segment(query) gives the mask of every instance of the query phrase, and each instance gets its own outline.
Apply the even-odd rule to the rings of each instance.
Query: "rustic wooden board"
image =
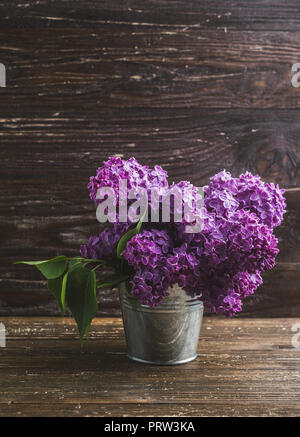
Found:
[[[220,318],[204,319],[199,345],[199,356],[195,361],[182,366],[166,367],[143,365],[131,361],[126,357],[123,329],[120,319],[95,319],[90,337],[81,353],[74,324],[70,319],[52,318],[0,318],[7,328],[7,348],[0,348],[0,416],[123,416],[128,415],[145,416],[297,416],[300,412],[300,351],[291,346],[292,326],[299,319],[255,319],[231,320]]]
[[[283,226],[278,232],[281,250],[278,269],[265,275],[265,284],[247,306],[246,314],[265,316],[295,315],[298,310],[299,252],[299,178],[300,90],[291,86],[291,64],[299,62],[300,6],[298,0],[206,1],[164,0],[136,1],[104,0],[100,2],[89,0],[18,1],[8,0],[0,3],[0,59],[7,67],[7,88],[0,88],[0,315],[44,315],[57,314],[57,309],[40,276],[33,269],[11,266],[14,260],[50,257],[60,253],[76,255],[80,244],[99,231],[92,203],[87,197],[86,182],[102,160],[115,153],[127,158],[133,155],[143,163],[151,165],[158,163],[164,166],[173,180],[188,179],[197,185],[206,184],[212,174],[225,168],[236,175],[245,170],[259,173],[263,178],[294,189],[287,193],[289,210]],[[103,291],[100,315],[119,314],[117,294]]]
[[[43,206],[50,215],[49,207],[55,208],[55,200],[61,196],[67,207],[79,197],[84,206],[91,205],[87,197],[86,185],[89,177],[109,154],[118,154],[127,158],[134,155],[142,162],[152,166],[159,162],[169,173],[171,180],[189,179],[196,185],[206,184],[210,176],[225,168],[233,172],[235,176],[246,170],[259,173],[266,180],[275,181],[287,188],[300,186],[299,166],[300,154],[298,145],[300,110],[255,110],[251,109],[235,110],[226,110],[195,108],[180,109],[176,108],[155,108],[109,109],[105,107],[73,109],[67,99],[62,110],[57,112],[46,104],[37,111],[28,103],[13,109],[8,102],[0,100],[1,211],[17,206],[23,201],[20,212],[23,216],[32,213],[30,200],[41,200],[35,206],[39,212]],[[9,194],[14,197],[14,205],[4,203]],[[71,191],[66,200],[66,191]]]
[[[27,0],[25,4],[19,0],[3,0],[0,7],[0,27],[7,27],[12,23],[17,26],[29,28],[36,27],[64,28],[85,26],[91,28],[100,24],[115,26],[123,25],[135,29],[151,28],[154,32],[162,27],[168,28],[170,32],[175,29],[184,30],[187,26],[198,29],[245,30],[300,30],[299,4],[298,0],[254,0],[250,2],[246,0],[204,0],[200,2],[196,0],[147,0],[128,0],[124,2],[117,0],[101,0],[101,2],[90,0],[79,1],[75,0],[52,0],[51,3],[44,1]]]
[[[2,89],[0,103],[1,115],[5,115],[8,107],[15,110],[21,105],[30,105],[38,113],[40,107],[50,107],[55,114],[67,107],[81,110],[104,108],[187,108],[191,107],[224,108],[300,108],[300,91],[291,84],[293,64],[299,62],[299,32],[263,31],[242,31],[224,32],[224,28],[211,30],[189,27],[182,31],[182,27],[171,31],[168,25],[155,29],[150,25],[141,30],[119,24],[100,24],[93,28],[85,27],[82,21],[81,27],[52,29],[46,26],[40,29],[16,28],[11,21],[11,27],[0,30],[0,59],[7,67],[7,88]]]

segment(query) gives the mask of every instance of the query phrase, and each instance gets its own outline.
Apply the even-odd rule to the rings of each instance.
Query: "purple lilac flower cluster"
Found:
[[[173,247],[173,243],[166,230],[153,229],[149,231],[146,230],[135,236],[128,242],[124,253],[124,257],[128,264],[134,268],[135,272],[132,279],[132,295],[137,298],[143,304],[154,306],[158,304],[167,294],[167,290],[172,283],[172,279],[171,272],[166,263],[166,258]]]
[[[163,193],[166,187],[168,187],[167,172],[157,165],[152,170],[147,166],[143,166],[133,157],[128,160],[123,160],[119,157],[110,157],[108,161],[104,161],[102,167],[98,168],[96,175],[91,177],[88,186],[90,197],[97,206],[105,199],[97,199],[97,191],[101,188],[108,188],[112,189],[115,195],[116,206],[121,205],[126,198],[126,207],[131,205],[135,199],[130,200],[129,192],[133,191],[138,199],[141,188],[145,190],[150,200],[151,197],[150,192],[151,188],[156,188],[159,196]],[[111,221],[119,221],[119,212],[117,207],[117,215],[110,217]],[[132,222],[130,215],[128,215],[128,223]],[[126,186],[119,184],[121,180]]]
[[[167,172],[157,165],[152,170],[147,166],[142,166],[135,158],[131,158],[128,160],[123,160],[119,157],[110,157],[108,161],[104,161],[102,167],[98,168],[96,175],[91,177],[88,186],[90,197],[95,203],[100,203],[96,196],[97,194],[97,190],[102,187],[112,187],[116,192],[118,194],[120,179],[126,180],[128,189],[139,187],[149,189],[154,186],[160,187],[164,187],[168,186],[167,176]]]
[[[119,223],[114,225],[111,227],[107,227],[97,236],[91,236],[89,239],[87,244],[81,246],[81,256],[88,259],[96,259],[94,260],[104,259],[114,261],[116,257],[116,248],[119,241],[123,234],[128,230],[129,226],[128,224],[123,224]]]
[[[255,213],[261,222],[272,229],[280,224],[282,220],[286,205],[283,195],[284,191],[272,183],[263,182],[259,176],[254,176],[249,171],[237,178],[232,178],[230,173],[224,170],[211,178],[210,184],[205,187],[206,196],[205,201],[206,206],[209,211],[213,211],[217,217],[223,216],[228,217],[235,211],[241,209]]]
[[[273,267],[278,250],[277,245],[278,241],[272,230],[281,223],[286,205],[283,190],[271,183],[263,182],[260,177],[247,172],[236,178],[224,170],[211,178],[210,182],[205,188],[204,206],[201,211],[203,222],[202,232],[188,233],[184,231],[187,220],[177,224],[172,218],[178,208],[184,207],[174,201],[171,208],[171,220],[168,224],[160,220],[156,223],[146,223],[141,232],[129,240],[122,255],[131,270],[131,293],[143,304],[155,306],[168,294],[168,288],[177,283],[191,296],[199,296],[210,311],[230,315],[242,310],[243,299],[252,294],[262,282],[260,273]],[[143,187],[150,191],[152,187],[158,187],[163,198],[168,187],[174,189],[175,195],[188,188],[188,203],[193,213],[195,209],[197,188],[185,181],[175,184],[168,184],[167,173],[158,165],[152,169],[141,165],[133,158],[126,161],[119,158],[110,158],[97,172],[96,176],[91,178],[88,186],[91,197],[97,205],[96,192],[99,187],[110,186],[117,192],[120,177],[127,180],[128,188]],[[91,237],[87,244],[81,247],[81,256],[94,259],[108,259],[117,264],[116,247],[120,238],[132,224],[128,223],[117,223],[101,232],[99,236]]]

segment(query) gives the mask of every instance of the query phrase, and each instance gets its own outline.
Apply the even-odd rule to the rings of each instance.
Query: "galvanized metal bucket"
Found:
[[[120,294],[120,300],[123,318],[127,347],[128,357],[138,362],[161,365],[169,365],[182,364],[194,360],[197,356],[197,348],[199,335],[203,316],[203,303],[197,298],[193,299],[187,296],[184,290],[177,286],[175,286],[169,289],[169,296],[164,299],[157,307],[152,308],[146,305],[138,304],[136,300],[132,298],[126,289],[125,284],[121,284],[119,288]]]

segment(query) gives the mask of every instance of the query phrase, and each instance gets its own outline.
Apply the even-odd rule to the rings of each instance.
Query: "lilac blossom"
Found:
[[[122,235],[128,230],[129,226],[128,224],[115,224],[112,226],[106,227],[99,235],[90,237],[87,244],[81,246],[80,248],[81,256],[85,258],[98,260],[102,259],[107,260],[111,260],[116,258],[116,248],[119,241]]]
[[[127,243],[125,251],[122,254],[129,265],[137,269],[142,265],[151,268],[155,268],[160,261],[160,259],[166,256],[172,246],[172,242],[168,234],[165,230],[152,229],[150,232],[146,230],[135,236]]]
[[[278,184],[263,182],[258,175],[254,176],[249,172],[242,174],[237,178],[233,178],[230,173],[224,170],[211,178],[210,184],[204,188],[206,194],[205,199],[205,204],[208,210],[213,212],[219,217],[228,217],[236,210],[241,209],[249,211],[257,215],[260,221],[272,229],[281,223],[286,206],[286,202],[284,196],[284,190],[279,188]]]
[[[138,163],[133,157],[127,160],[111,157],[97,171],[96,176],[90,178],[89,189],[91,199],[97,204],[96,194],[99,187],[111,187],[118,194],[120,178],[126,180],[128,189],[145,188],[149,193],[153,186],[157,188],[161,200],[167,195],[170,188],[174,196],[170,206],[170,221],[166,224],[162,219],[162,209],[159,205],[159,218],[156,223],[144,223],[141,231],[130,239],[121,255],[129,272],[130,293],[142,304],[152,306],[158,305],[167,295],[170,287],[177,283],[190,296],[200,296],[206,308],[215,313],[231,316],[242,310],[243,300],[253,293],[262,282],[261,272],[271,269],[275,264],[275,258],[279,251],[277,247],[278,241],[272,230],[281,223],[286,206],[284,191],[276,184],[263,182],[260,177],[247,172],[235,179],[225,170],[213,176],[205,189],[204,206],[201,210],[202,227],[200,232],[185,233],[185,225],[192,224],[201,217],[197,207],[197,187],[186,181],[175,183],[169,185],[166,171],[156,165],[153,170]],[[105,229],[97,236],[92,236],[86,245],[81,246],[81,255],[86,258],[105,259],[114,262],[117,270],[121,266],[116,254],[116,247],[121,237],[132,225],[129,219],[127,223],[117,223]],[[184,213],[183,197],[189,208],[190,216],[185,216],[181,222],[176,222],[176,215]]]
[[[88,185],[88,189],[90,193],[90,198],[97,204],[101,203],[102,199],[97,199],[97,191],[101,188],[105,188],[110,187],[113,191],[115,195],[117,204],[119,202],[119,198],[128,198],[128,194],[130,190],[138,192],[142,187],[149,195],[151,188],[155,187],[159,190],[162,190],[168,186],[167,176],[167,172],[157,165],[152,169],[147,166],[142,166],[135,158],[131,158],[128,160],[123,160],[119,157],[110,157],[108,160],[103,162],[103,166],[98,168],[96,175],[91,177]],[[122,188],[121,181],[125,182],[127,186]],[[128,202],[129,205],[133,203],[133,200]],[[120,189],[122,194],[120,197]],[[118,221],[118,216],[115,220]]]

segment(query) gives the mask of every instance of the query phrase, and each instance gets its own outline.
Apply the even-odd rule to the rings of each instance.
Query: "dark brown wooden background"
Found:
[[[0,88],[0,162],[1,170],[0,219],[0,315],[36,315],[59,314],[39,274],[30,268],[11,265],[14,260],[52,257],[57,254],[76,255],[80,244],[99,229],[94,210],[86,189],[88,178],[107,155],[118,154],[126,158],[134,156],[144,164],[161,164],[175,181],[186,178],[198,186],[207,183],[210,175],[225,168],[236,175],[245,170],[259,173],[265,180],[278,182],[287,189],[288,211],[285,222],[278,232],[281,250],[276,269],[264,275],[265,283],[247,305],[244,314],[256,316],[298,316],[300,308],[300,249],[300,208],[299,144],[300,138],[300,89],[291,86],[292,64],[300,61],[300,4],[298,0],[233,0],[229,1],[195,0],[156,0],[150,1],[92,0],[13,1],[0,1],[0,61],[7,66],[7,88]],[[101,314],[119,314],[116,292],[105,291],[101,296]]]

